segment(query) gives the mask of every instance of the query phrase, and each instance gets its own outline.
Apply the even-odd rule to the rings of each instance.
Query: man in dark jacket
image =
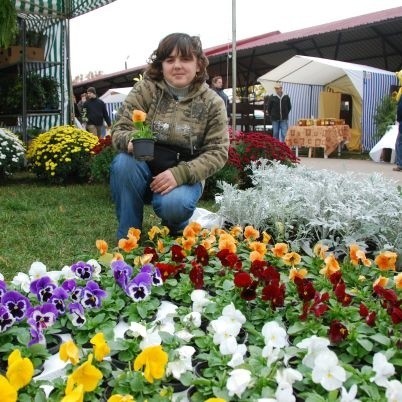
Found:
[[[267,110],[270,117],[271,118],[273,134],[274,137],[282,142],[284,142],[288,128],[288,116],[291,109],[291,104],[290,99],[288,95],[283,94],[282,87],[282,83],[276,83],[274,87],[276,93],[270,96],[267,101]]]
[[[392,170],[397,171],[402,171],[402,95],[399,99],[397,107],[397,121],[399,124],[398,136],[397,136],[395,149],[396,153],[396,161],[395,161],[397,166]]]
[[[111,121],[104,102],[101,99],[97,98],[96,91],[94,87],[89,87],[87,90],[87,99],[83,106],[84,113],[87,119],[86,130],[99,137],[102,137],[103,122],[105,121],[109,129],[111,126]]]

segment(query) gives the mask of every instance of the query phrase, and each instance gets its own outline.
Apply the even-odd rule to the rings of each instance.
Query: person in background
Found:
[[[206,85],[208,60],[203,52],[200,38],[183,33],[172,33],[161,40],[157,48],[150,56],[143,80],[138,81],[127,96],[112,130],[112,143],[119,152],[112,161],[110,182],[112,197],[115,203],[118,222],[117,239],[125,237],[131,227],[142,229],[144,203],[150,202],[156,214],[161,220],[162,225],[169,228],[171,235],[179,235],[189,221],[202,194],[204,181],[224,166],[228,158],[229,138],[226,122],[226,110],[220,97]],[[135,109],[146,113],[146,121],[156,136],[155,148],[162,145],[171,150],[176,150],[179,146],[189,157],[182,161],[180,153],[173,153],[180,156],[180,160],[159,173],[151,171],[151,164],[133,158],[133,145],[130,140],[133,130],[132,114]]]
[[[226,94],[223,89],[223,81],[222,76],[216,76],[212,78],[211,83],[211,88],[223,99],[227,111],[227,115],[229,118],[230,114],[230,105],[228,96]]]
[[[109,130],[111,126],[111,120],[107,111],[105,103],[101,99],[97,98],[96,91],[94,87],[89,87],[87,90],[87,99],[83,106],[83,115],[87,118],[86,125],[86,130],[99,137],[100,139],[104,133],[104,120]]]
[[[267,103],[267,111],[272,123],[273,137],[277,139],[282,142],[284,142],[288,128],[288,116],[291,109],[291,102],[289,96],[283,93],[281,83],[276,83],[274,87],[276,93],[270,96],[265,100]]]
[[[395,147],[396,156],[395,161],[395,162],[397,166],[392,170],[402,172],[402,96],[400,96],[398,101],[397,108],[397,119],[396,119],[399,124],[398,134],[397,137]]]

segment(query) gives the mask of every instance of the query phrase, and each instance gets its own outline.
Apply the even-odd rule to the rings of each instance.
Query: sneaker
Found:
[[[394,168],[393,167],[393,171],[402,171],[402,167],[398,166]]]

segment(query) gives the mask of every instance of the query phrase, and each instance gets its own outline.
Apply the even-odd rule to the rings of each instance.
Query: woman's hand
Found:
[[[164,195],[168,193],[172,190],[177,187],[177,183],[173,175],[169,169],[168,169],[155,176],[153,179],[150,185],[151,190],[156,193],[161,193],[159,194]]]
[[[133,154],[134,150],[134,147],[132,141],[129,141],[127,145],[127,151],[129,154]]]

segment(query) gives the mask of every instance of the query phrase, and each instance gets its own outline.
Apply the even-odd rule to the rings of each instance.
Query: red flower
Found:
[[[339,321],[337,320],[333,320],[330,325],[329,331],[328,332],[328,336],[331,342],[335,344],[339,343],[346,339],[348,335],[348,331],[346,327]]]
[[[247,301],[250,301],[255,299],[256,297],[256,290],[258,283],[255,281],[254,281],[251,286],[243,288],[240,294],[241,298]]]
[[[152,254],[153,256],[150,262],[154,264],[159,260],[158,254],[157,253],[155,249],[156,248],[150,247],[145,247],[144,250],[143,254]]]
[[[242,266],[242,262],[241,262],[236,254],[232,253],[229,250],[225,249],[218,252],[217,255],[223,266],[233,268],[237,270],[240,270]]]
[[[359,313],[361,317],[366,318],[369,313],[369,311],[367,307],[362,303],[360,303],[359,309]]]
[[[284,303],[285,293],[285,285],[283,284],[276,283],[272,283],[270,284],[265,286],[262,290],[262,300],[271,302],[271,306],[274,311],[276,307],[283,307]]]
[[[308,301],[313,300],[316,292],[312,282],[309,280],[296,277],[294,281],[297,287],[297,290],[300,298],[304,301]]]
[[[198,263],[194,261],[192,261],[193,268],[191,269],[189,273],[189,277],[195,288],[196,289],[202,289],[204,285],[204,270],[201,264]]]
[[[402,322],[402,310],[400,307],[394,306],[393,308],[392,306],[390,313],[392,322],[396,325]]]
[[[204,246],[200,245],[198,245],[195,250],[195,253],[196,261],[200,263],[204,266],[208,265],[209,261],[209,257],[208,252]]]
[[[251,264],[250,271],[254,276],[255,277],[259,279],[263,279],[263,275],[264,271],[268,266],[268,263],[265,261],[258,260],[254,260]]]
[[[186,254],[184,250],[181,246],[177,245],[173,245],[171,248],[172,257],[172,261],[177,262],[182,262],[186,256]]]
[[[239,287],[243,287],[243,288],[251,286],[253,282],[253,280],[249,273],[245,272],[237,272],[234,277],[234,282],[235,286]]]
[[[174,277],[180,272],[184,269],[184,264],[179,264],[177,265],[159,262],[158,261],[155,265],[159,270],[161,274],[161,276],[164,281],[169,277]]]
[[[343,281],[339,281],[335,288],[335,294],[337,298],[338,301],[342,303],[343,306],[347,306],[351,304],[352,300],[352,296],[346,293],[346,286],[344,282]]]

